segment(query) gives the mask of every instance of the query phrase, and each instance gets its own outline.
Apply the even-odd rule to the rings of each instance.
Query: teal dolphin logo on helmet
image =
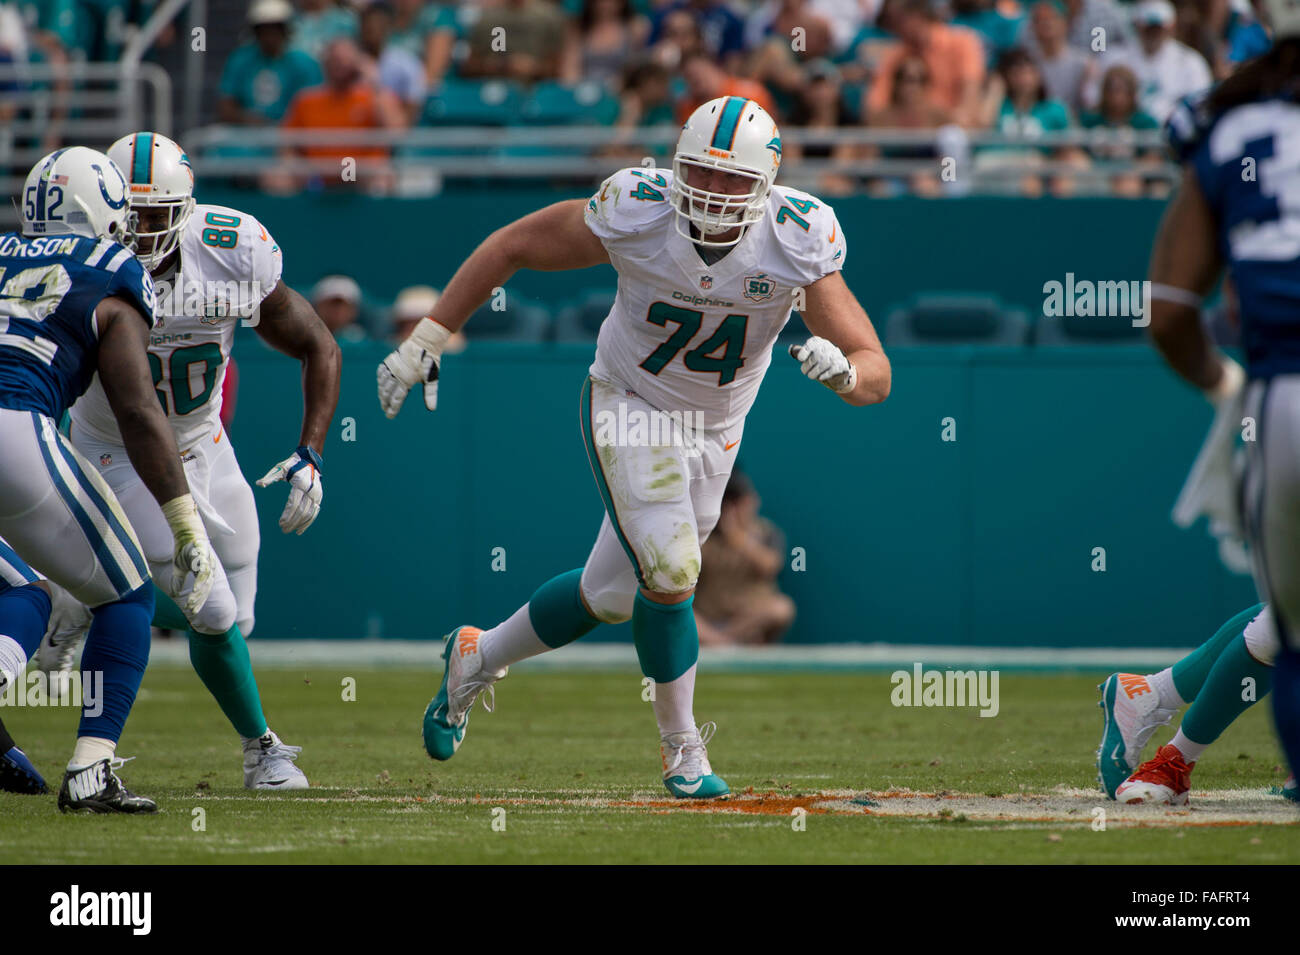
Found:
[[[177,143],[158,133],[142,131],[121,138],[110,147],[109,154],[123,170],[130,170],[128,192],[131,209],[137,214],[137,255],[149,270],[157,268],[177,249],[195,206],[193,195],[194,175],[188,155]]]
[[[702,246],[729,247],[739,242],[749,228],[767,215],[768,199],[780,160],[781,137],[773,119],[757,102],[738,96],[725,96],[707,102],[693,112],[683,128],[674,157],[671,191],[678,232]],[[709,177],[718,172],[727,174],[731,180],[747,180],[745,192],[714,191],[717,187]]]

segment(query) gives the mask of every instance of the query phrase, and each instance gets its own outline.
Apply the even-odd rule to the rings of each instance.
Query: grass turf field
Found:
[[[178,666],[151,666],[118,753],[140,757],[119,771],[131,789],[159,800],[160,813],[152,818],[61,816],[50,797],[0,796],[0,857],[10,863],[888,862],[957,863],[1282,863],[1300,857],[1300,812],[1265,791],[1283,779],[1266,703],[1252,709],[1227,732],[1196,769],[1190,812],[1148,807],[1125,811],[1096,792],[1093,756],[1101,726],[1095,686],[1101,675],[1001,674],[1000,715],[981,719],[974,710],[894,708],[888,672],[703,673],[697,689],[696,717],[719,722],[709,756],[738,796],[729,804],[671,804],[659,783],[654,721],[635,672],[554,672],[519,668],[498,686],[497,713],[474,712],[465,745],[454,760],[438,765],[423,755],[419,719],[437,681],[430,669],[268,669],[258,675],[271,724],[288,742],[305,747],[300,763],[316,788],[304,793],[252,794],[242,789],[238,740],[192,671]],[[7,707],[2,715],[16,739],[56,787],[75,732],[76,710]],[[356,679],[354,703],[341,699],[346,676]],[[1094,829],[1094,808],[1108,812],[1105,831]],[[197,832],[195,809],[203,809],[205,828]],[[796,832],[794,809],[808,812]],[[1172,733],[1165,727],[1145,753]]]

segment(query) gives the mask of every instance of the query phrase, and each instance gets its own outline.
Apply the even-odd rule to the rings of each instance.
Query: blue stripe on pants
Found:
[[[44,437],[43,421],[40,415],[32,412],[32,417],[45,466],[55,488],[77,522],[100,564],[104,569],[112,585],[121,598],[133,590],[96,526],[71,489],[64,481],[54,461]]]
[[[0,582],[15,586],[37,582],[40,578],[4,540],[0,539],[0,563],[8,566],[21,579],[10,579],[10,574],[0,567]]]
[[[53,437],[52,441],[72,470],[83,490],[104,517],[113,533],[119,540],[123,549],[127,554],[136,572],[144,582],[148,582],[150,574],[146,560],[133,543],[133,532],[124,526],[99,490],[81,466],[75,455],[61,437]]]

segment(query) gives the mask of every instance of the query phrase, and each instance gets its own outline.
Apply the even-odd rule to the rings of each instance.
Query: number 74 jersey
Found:
[[[699,412],[706,430],[728,429],[740,422],[751,407],[771,358],[772,347],[793,310],[795,291],[843,267],[846,245],[832,208],[806,192],[773,185],[766,214],[724,257],[709,265],[692,241],[679,233],[670,193],[672,171],[635,167],[613,174],[587,204],[586,224],[602,242],[618,275],[617,295],[610,313],[601,326],[591,375],[632,390],[662,412]]]
[[[179,272],[156,280],[158,322],[150,334],[149,358],[156,394],[173,428],[179,448],[184,450],[220,429],[221,393],[235,331],[242,320],[255,321],[257,308],[280,281],[283,267],[280,247],[255,218],[226,207],[197,204],[179,244]],[[87,392],[72,408],[72,419],[95,440],[120,446],[120,432],[97,375]]]

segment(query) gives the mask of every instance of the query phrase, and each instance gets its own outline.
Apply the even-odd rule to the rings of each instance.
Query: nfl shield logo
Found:
[[[712,276],[706,276],[708,275],[700,277],[700,287],[705,290],[711,289],[713,281]]]
[[[109,453],[105,453],[100,455],[99,459],[101,467],[106,467],[112,464],[112,455]]]

